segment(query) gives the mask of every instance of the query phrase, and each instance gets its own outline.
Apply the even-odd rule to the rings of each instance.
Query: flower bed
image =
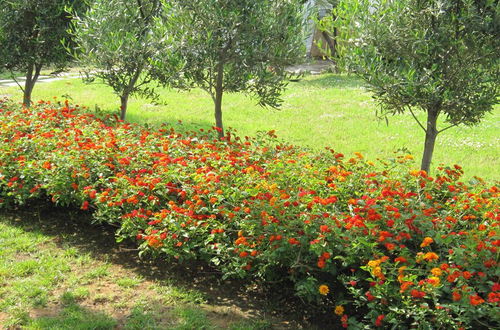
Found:
[[[180,133],[166,127],[156,129],[120,122],[112,118],[98,118],[66,104],[42,102],[30,109],[23,109],[4,99],[0,106],[0,207],[26,203],[31,199],[45,199],[59,205],[72,206],[91,211],[94,221],[118,224],[117,239],[136,239],[142,253],[151,253],[182,260],[193,258],[204,260],[219,268],[226,276],[255,277],[269,281],[290,280],[295,284],[295,293],[335,316],[339,325],[356,327],[361,325],[445,328],[468,328],[498,325],[500,294],[498,263],[499,187],[488,185],[478,178],[468,185],[458,181],[462,173],[460,166],[440,169],[434,178],[412,168],[414,164],[410,155],[403,155],[375,164],[357,154],[349,158],[330,149],[318,154],[298,147],[277,143],[273,132],[263,133],[256,138],[240,139],[229,134],[221,142],[213,132]]]

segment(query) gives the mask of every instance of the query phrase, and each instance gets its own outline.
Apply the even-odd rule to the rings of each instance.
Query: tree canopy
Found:
[[[223,137],[222,106],[222,97],[225,92],[243,92],[253,95],[261,106],[278,107],[281,101],[280,95],[287,83],[286,65],[294,63],[303,53],[302,22],[302,4],[295,0],[270,1],[264,0],[194,0],[192,1],[177,1],[174,15],[179,51],[186,63],[183,71],[184,79],[208,92],[214,101],[216,125]]]
[[[385,115],[409,112],[426,134],[424,153],[421,166],[423,170],[429,171],[437,134],[460,124],[471,125],[479,123],[498,101],[500,84],[500,5],[494,0],[408,0],[394,1],[388,0],[372,1],[368,0],[352,1],[340,1],[336,11],[337,20],[336,26],[343,31],[346,61],[351,68],[364,78]],[[440,115],[444,116],[447,127],[438,129],[438,119]],[[417,109],[426,112],[426,121],[419,119]]]
[[[121,108],[120,119],[125,119],[129,96],[140,95],[153,98],[156,96],[154,86],[156,66],[152,65],[154,59],[165,61],[171,59],[169,52],[168,30],[162,36],[155,32],[156,19],[164,12],[169,10],[169,5],[163,4],[158,0],[148,1],[138,0],[133,2],[124,0],[95,0],[86,14],[75,21],[73,31],[78,48],[75,55],[79,62],[85,66],[84,70],[87,75],[87,81],[93,81],[98,78],[111,87],[121,100]],[[164,71],[172,66],[181,65],[178,59],[162,67]]]
[[[67,64],[70,58],[65,48],[61,43],[62,39],[72,39],[67,31],[71,21],[70,10],[81,10],[85,5],[84,1],[72,0],[10,0],[0,2],[0,69],[10,71],[15,79],[13,71],[20,71],[24,73],[26,78],[24,87],[20,86],[24,93],[24,104],[29,106],[31,102],[31,93],[43,67],[50,66],[61,68]]]

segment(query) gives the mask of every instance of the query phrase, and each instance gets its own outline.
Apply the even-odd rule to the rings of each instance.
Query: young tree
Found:
[[[369,86],[385,115],[409,112],[425,132],[425,144],[421,166],[422,170],[429,171],[437,135],[450,128],[461,124],[472,125],[479,123],[484,116],[499,101],[500,63],[500,6],[494,0],[367,0],[351,1],[343,0],[337,8],[337,26],[348,36],[346,58],[352,69],[362,76]],[[426,122],[419,120],[415,110],[423,110],[426,114]],[[438,128],[439,115],[445,116],[446,128]]]
[[[168,10],[168,5],[163,6],[160,0],[95,0],[84,17],[78,18],[74,21],[73,31],[78,48],[75,57],[85,66],[86,80],[91,82],[98,78],[111,87],[120,98],[120,120],[125,119],[129,97],[135,95],[140,95],[154,98],[156,95],[153,84],[156,66],[152,65],[153,58],[158,58],[160,53],[167,61],[171,60],[172,62],[162,67],[166,71],[174,70],[180,65],[180,61],[169,56],[169,43],[166,35],[160,36],[154,31],[155,21],[164,11]]]
[[[0,2],[0,70],[6,70],[10,72],[12,77],[18,84],[24,94],[23,100],[24,106],[30,106],[32,91],[43,67],[52,65],[61,70],[71,60],[61,42],[62,39],[70,39],[67,30],[71,20],[69,8],[79,9],[85,5],[82,1],[70,0],[10,0]],[[24,73],[25,77],[24,87],[16,80],[15,71],[20,71]]]
[[[281,104],[280,95],[287,83],[286,65],[295,63],[303,53],[302,14],[302,6],[298,0],[281,0],[277,1],[261,0],[198,0],[186,1],[178,0],[175,13],[179,50],[186,63],[184,70],[184,78],[208,92],[213,99],[215,110],[215,120],[220,138],[224,136],[222,113],[222,99],[225,92],[243,92],[256,96],[261,106],[277,107]]]

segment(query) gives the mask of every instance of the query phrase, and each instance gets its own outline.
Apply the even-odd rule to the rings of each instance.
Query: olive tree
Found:
[[[169,65],[163,65],[163,70],[169,70],[181,64],[179,60],[175,60],[170,55],[170,45],[167,34],[161,35],[155,32],[156,21],[162,14],[169,9],[167,4],[162,4],[160,0],[94,0],[84,17],[79,17],[74,21],[73,28],[74,39],[78,46],[74,55],[83,66],[87,82],[93,82],[96,78],[109,85],[120,98],[120,120],[125,119],[129,97],[135,95],[139,95],[152,98],[156,97],[154,81],[156,66],[151,64],[161,55],[166,61],[173,60]]]
[[[58,69],[64,68],[70,59],[66,50],[61,43],[62,39],[70,40],[67,30],[71,20],[69,12],[71,8],[78,11],[85,5],[83,1],[71,0],[11,0],[0,2],[0,70],[10,71],[12,77],[17,83],[23,92],[23,102],[24,106],[30,106],[32,92],[43,67],[54,66]],[[22,72],[25,77],[24,86],[15,78],[18,71]]]
[[[500,64],[500,5],[494,0],[364,0],[352,1],[342,0],[336,10],[337,20],[335,26],[341,30],[347,42],[343,44],[346,63],[367,82],[384,115],[409,112],[425,133],[425,144],[421,166],[422,170],[429,171],[437,135],[454,126],[478,124],[499,100]],[[440,128],[437,121],[441,115],[446,126]],[[425,112],[425,121],[418,116],[418,111]]]
[[[174,12],[178,50],[185,62],[183,77],[186,81],[205,90],[214,99],[215,119],[220,138],[224,136],[222,112],[222,100],[225,92],[244,92],[255,96],[262,107],[279,107],[281,102],[280,95],[286,86],[288,75],[284,67],[295,62],[303,55],[302,12],[303,7],[300,1],[292,0],[196,0],[188,1],[176,0]]]

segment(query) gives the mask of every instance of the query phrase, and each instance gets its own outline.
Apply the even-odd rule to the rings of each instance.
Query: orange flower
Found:
[[[432,252],[427,252],[423,257],[423,259],[429,261],[438,260],[439,258],[439,257],[436,253]]]
[[[408,282],[403,282],[400,287],[400,292],[405,292],[410,286],[414,284],[415,283],[411,282],[407,281]]]
[[[455,291],[452,293],[453,301],[459,301],[462,297],[460,293],[456,291]]]
[[[380,260],[370,260],[367,265],[370,267],[374,268],[379,266],[381,262]]]
[[[343,315],[343,314],[345,310],[343,306],[339,305],[335,307],[334,312],[335,314],[340,316]]]
[[[434,242],[432,238],[430,237],[426,237],[422,240],[424,241],[420,244],[420,247],[426,247],[433,243]]]
[[[354,152],[355,156],[360,159],[363,159],[364,158],[362,154],[359,152]]]
[[[321,295],[327,295],[329,292],[329,288],[328,286],[323,284],[324,285],[320,285],[318,290]]]
[[[469,295],[470,304],[474,306],[476,306],[485,302],[486,301],[479,296],[477,295],[471,295],[470,297]]]

